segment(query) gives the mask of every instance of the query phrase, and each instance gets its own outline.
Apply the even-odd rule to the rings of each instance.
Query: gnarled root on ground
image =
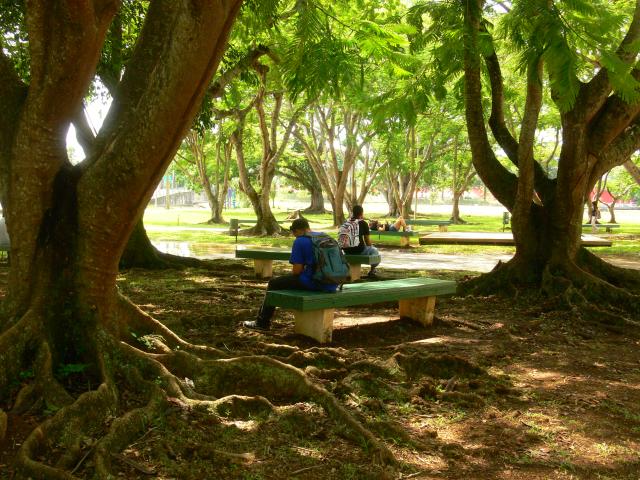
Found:
[[[14,407],[22,409],[41,407],[55,413],[35,428],[23,443],[17,458],[18,473],[25,478],[76,479],[77,475],[113,478],[115,466],[112,458],[147,432],[152,422],[170,408],[199,409],[216,418],[223,412],[241,417],[257,411],[273,410],[272,402],[311,401],[321,405],[330,417],[347,428],[350,436],[368,447],[379,462],[391,464],[396,462],[391,451],[366,428],[328,391],[311,380],[302,370],[269,357],[253,356],[230,358],[216,358],[217,350],[188,344],[156,321],[133,308],[121,305],[117,312],[119,325],[112,331],[99,330],[95,343],[97,355],[93,384],[99,387],[75,395],[67,391],[54,374],[49,346],[45,336],[38,333],[36,317],[28,330],[29,335],[18,342],[16,330],[10,329],[0,336],[3,355],[22,367],[32,367],[36,373],[32,381],[26,384],[14,399]],[[142,342],[130,335],[117,335],[126,331],[123,315],[127,315],[132,329],[142,328],[159,335],[158,343]],[[19,372],[15,369],[3,372],[2,380],[7,384],[19,378]],[[26,356],[27,344],[35,346],[35,350]]]
[[[623,325],[640,326],[637,320],[640,313],[640,272],[611,265],[582,248],[578,258],[578,263],[567,261],[546,266],[540,273],[534,269],[527,269],[527,265],[520,262],[515,258],[506,263],[500,262],[491,272],[461,283],[458,289],[459,294],[485,295],[499,293],[513,297],[526,290],[542,293],[547,299],[542,306],[542,310],[572,310],[577,318],[599,322],[615,329]]]
[[[518,294],[519,289],[531,284],[531,280],[529,275],[523,275],[523,266],[514,258],[505,263],[501,261],[489,272],[478,277],[473,278],[460,283],[458,287],[458,295],[492,295],[498,293],[510,296],[514,296]]]
[[[559,266],[547,267],[543,275],[542,290],[549,299],[548,303],[558,309],[567,309],[573,311],[576,317],[604,324],[615,331],[624,326],[631,326],[640,327],[640,323],[637,319],[640,312],[640,297],[638,290],[628,289],[617,286],[571,262],[566,262]]]

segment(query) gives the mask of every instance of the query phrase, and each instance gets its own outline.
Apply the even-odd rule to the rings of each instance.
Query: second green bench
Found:
[[[605,228],[606,233],[612,233],[613,229],[618,228],[621,226],[618,224],[613,224],[609,223],[605,224],[599,223],[595,223],[596,231],[600,228]],[[583,224],[582,227],[585,228],[593,228],[592,224]]]
[[[274,260],[283,261],[289,261],[291,254],[290,250],[262,248],[263,249],[248,249],[238,248],[235,254],[236,258],[242,258],[253,259],[255,272],[258,278],[268,278],[272,276],[272,264]],[[371,265],[379,263],[381,260],[380,255],[344,255],[349,264],[351,281],[360,280],[362,273],[362,265]]]
[[[448,226],[451,225],[451,221],[447,220],[438,220],[416,219],[406,219],[407,225],[428,226],[438,226],[440,231],[444,232],[448,231]]]

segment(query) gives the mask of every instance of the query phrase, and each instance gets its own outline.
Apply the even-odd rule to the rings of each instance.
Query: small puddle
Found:
[[[235,247],[231,245],[225,245],[205,243],[179,242],[165,241],[153,241],[152,243],[159,251],[170,254],[182,256],[193,257],[201,259],[226,258],[235,258]]]

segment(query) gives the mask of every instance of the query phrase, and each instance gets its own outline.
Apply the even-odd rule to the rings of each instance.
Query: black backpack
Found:
[[[324,233],[315,233],[304,235],[311,239],[314,257],[314,271],[313,278],[316,282],[324,284],[331,284],[338,285],[342,290],[342,285],[346,282],[350,274],[349,266],[344,255],[338,243],[335,239]]]

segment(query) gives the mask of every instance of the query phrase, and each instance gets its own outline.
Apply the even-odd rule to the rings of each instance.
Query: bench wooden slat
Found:
[[[421,233],[414,231],[398,231],[378,230],[372,230],[369,235],[387,236],[391,236],[410,237],[419,235]]]
[[[438,220],[416,219],[408,219],[404,221],[406,221],[407,225],[433,226],[447,225],[451,225],[451,220]]]
[[[301,311],[305,311],[352,306],[400,300],[402,299],[454,294],[456,289],[456,283],[452,281],[427,278],[408,278],[402,279],[352,284],[345,284],[342,291],[331,293],[309,291],[291,290],[271,291],[267,293],[266,301],[269,305]]]
[[[595,225],[596,230],[600,228],[605,228],[605,232],[611,233],[614,228],[618,228],[621,226],[618,224],[604,224],[600,223]],[[583,223],[582,228],[591,228],[594,226],[591,224],[584,224]]]

